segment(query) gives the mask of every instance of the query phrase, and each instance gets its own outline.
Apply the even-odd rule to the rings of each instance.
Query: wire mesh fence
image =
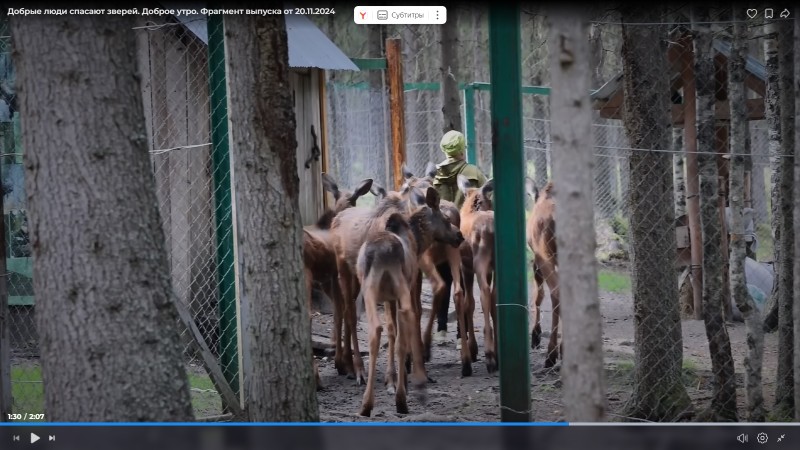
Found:
[[[729,117],[717,120],[711,141],[703,140],[694,155],[687,110],[691,105],[687,84],[689,67],[680,64],[695,47],[685,30],[676,29],[666,56],[672,64],[655,64],[638,74],[643,78],[623,84],[623,59],[618,52],[600,63],[592,94],[593,115],[593,169],[599,290],[604,332],[604,360],[609,373],[609,404],[617,416],[638,400],[644,409],[631,414],[676,421],[690,404],[706,405],[721,382],[739,381],[747,345],[744,326],[732,321],[710,325],[692,318],[700,277],[717,289],[702,289],[703,302],[716,301],[721,314],[736,313],[728,287],[729,223],[725,221],[729,190],[729,161],[712,153],[729,147]],[[229,168],[216,165],[211,142],[213,116],[226,106],[210,100],[209,62],[216,60],[203,37],[175,21],[131,31],[142,36],[143,97],[158,205],[166,241],[169,269],[176,299],[188,308],[201,336],[230,380],[239,378],[234,284],[222,281],[233,276],[232,247],[222,243],[234,233],[229,223],[220,221],[222,189],[216,181]],[[14,97],[14,73],[10,58],[10,41],[0,21],[0,135],[12,358],[12,389],[14,410],[42,411],[43,396],[34,313],[31,254],[28,239],[18,114]],[[327,82],[327,168],[342,187],[351,188],[365,177],[392,188],[391,132],[388,95],[385,80],[381,86],[360,87]],[[749,194],[745,194],[745,205],[752,209],[752,224],[745,224],[745,234],[751,251],[744,267],[749,295],[763,310],[775,279],[772,202],[776,157],[770,158],[771,130],[762,107],[750,119]],[[443,159],[438,146],[443,130],[441,91],[416,88],[405,90],[406,164],[413,173],[421,175],[427,162]],[[538,189],[538,202],[548,200],[547,182],[560,183],[552,177],[550,123],[557,119],[546,94],[523,94],[524,171]],[[224,408],[192,342],[195,337],[185,326],[181,327],[196,416],[218,416]],[[669,110],[656,118],[665,122],[645,128],[625,125],[624,96],[648,85],[665,87],[658,99],[669,98]],[[488,177],[497,176],[492,169],[491,93],[475,89],[473,110],[475,163]],[[528,275],[534,286],[547,286],[535,309],[545,338],[553,326],[553,271],[535,257],[548,254],[550,248],[533,246],[529,255],[535,262]],[[722,22],[710,46],[717,76],[726,72],[730,51]],[[754,56],[749,63],[751,101],[764,103],[766,65]],[[727,83],[717,82],[711,95],[711,114],[726,114]],[[734,373],[724,372],[712,344],[727,335]],[[782,350],[768,337],[765,355],[765,386],[776,377],[774,355]],[[718,241],[704,249],[713,265],[691,256],[697,236]],[[619,23],[595,23],[601,36],[622,36]],[[540,346],[534,352],[533,364],[538,366],[550,350]],[[547,64],[538,63],[532,71],[546,84]],[[632,54],[657,53],[644,40]],[[540,60],[546,60],[546,42],[534,43]],[[547,386],[532,386],[540,397],[547,397]],[[375,200],[368,194],[358,206],[369,206]],[[641,380],[657,380],[650,386]]]
[[[701,137],[696,147],[685,127],[693,125],[685,111],[691,106],[686,80],[696,81],[694,65],[686,66],[695,48],[686,27],[660,28],[665,34],[659,38],[670,43],[663,65],[648,66],[631,85],[624,85],[621,22],[610,18],[593,24],[592,37],[607,55],[594,62],[592,91],[593,127],[594,180],[596,252],[601,309],[604,322],[604,359],[611,378],[609,398],[613,415],[620,416],[643,399],[657,399],[635,414],[658,420],[678,420],[685,417],[682,407],[699,411],[708,404],[719,384],[734,382],[743,398],[743,363],[747,350],[747,334],[730,289],[730,160],[714,153],[729,153],[730,135],[727,76],[730,53],[730,21],[715,22],[710,45],[711,78],[718,78],[711,93],[713,101],[699,107],[697,121],[702,121],[704,109],[717,116],[710,136]],[[763,311],[775,280],[772,222],[773,160],[769,159],[770,132],[763,108],[766,68],[761,55],[763,40],[756,38],[747,61],[748,81],[750,150],[746,171],[749,189],[745,195],[744,238],[749,253],[743,266],[748,296]],[[407,163],[414,173],[421,173],[426,162],[439,160],[438,141],[441,135],[441,93],[437,90],[407,89],[405,97]],[[553,117],[547,94],[523,94],[523,127],[526,165],[525,171],[545,198],[544,186],[552,180],[550,121],[567,119]],[[626,89],[640,89],[660,76],[668,111],[662,118],[667,122],[636,131],[625,127],[623,107]],[[485,90],[474,90],[474,109],[466,113],[474,116],[475,164],[489,177],[493,176],[491,139],[491,94]],[[545,337],[551,325],[550,287],[540,269],[529,271],[530,282],[547,286],[539,313]],[[723,324],[694,319],[694,289],[699,289],[703,303],[715,302]],[[777,374],[773,355],[778,351],[774,337],[766,336],[764,388],[771,385]],[[706,249],[707,261],[692,259],[692,246],[702,245],[703,239],[717,241]],[[529,76],[546,84],[548,67],[540,63],[529,69]],[[533,43],[538,61],[547,61],[545,38]],[[350,146],[345,135],[331,135],[332,149]],[[540,364],[547,350],[541,346],[534,354],[534,365]],[[640,381],[662,376],[659,386],[646,386]],[[721,355],[717,345],[727,339],[730,355]],[[663,411],[647,410],[653,404],[667,405]],[[646,25],[631,25],[627,32],[632,33]],[[640,53],[650,44],[635,42]],[[342,96],[348,88],[342,87],[336,94]]]
[[[2,16],[0,23],[0,144],[3,195],[6,269],[5,280],[8,296],[8,313],[6,326],[9,330],[10,359],[12,386],[12,405],[15,411],[42,412],[43,388],[39,363],[38,337],[34,320],[34,301],[31,245],[29,239],[24,179],[23,152],[20,136],[20,126],[15,85],[16,74],[11,58],[11,40],[6,18]],[[7,363],[0,360],[0,365]]]
[[[222,253],[232,251],[221,245],[218,236],[231,236],[231,224],[217,224],[216,209],[227,207],[216,202],[219,192],[214,183],[215,170],[229,170],[224,167],[216,168],[212,165],[210,117],[214,109],[226,105],[211,105],[209,97],[209,52],[207,44],[185,26],[165,19],[130,31],[139,35],[139,52],[145,113],[155,186],[168,256],[169,271],[175,298],[187,307],[209,349],[220,360],[224,372],[231,377],[238,377],[237,351],[235,320],[220,320],[235,313],[232,301],[221,309],[220,297],[232,298],[234,287],[232,283],[221,288],[220,280],[233,272],[233,264],[220,272],[218,265]],[[31,249],[28,241],[19,118],[14,99],[14,71],[10,56],[10,38],[5,30],[0,33],[0,81],[3,91],[3,100],[0,104],[0,130],[2,149],[2,178],[4,185],[4,212],[10,313],[12,405],[14,411],[40,412],[44,409],[38,338],[34,321],[35,299],[32,287]],[[195,413],[199,417],[220,415],[223,410],[219,395],[192,343],[194,337],[182,322],[181,327]]]
[[[170,26],[146,28],[136,31],[146,35],[141,43],[146,46],[147,58],[143,63],[145,73],[145,116],[148,123],[152,163],[159,209],[166,241],[169,269],[176,299],[188,308],[200,334],[228,377],[239,378],[235,321],[230,320],[235,304],[224,300],[233,296],[234,284],[223,282],[234,269],[232,263],[220,269],[221,253],[233,251],[219,237],[231,237],[231,223],[217,223],[217,209],[227,207],[218,203],[222,190],[231,187],[214,185],[219,171],[229,171],[230,167],[216,167],[212,162],[211,118],[217,108],[225,108],[225,104],[212,104],[209,90],[209,48],[206,40],[175,21]],[[181,327],[195,413],[198,417],[222,414],[222,404],[193,341],[198,338],[183,323]]]

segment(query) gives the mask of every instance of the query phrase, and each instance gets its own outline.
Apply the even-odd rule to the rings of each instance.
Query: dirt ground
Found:
[[[500,420],[498,372],[490,376],[483,361],[483,315],[478,301],[475,313],[475,324],[479,347],[479,361],[473,364],[473,376],[463,378],[460,373],[460,357],[455,345],[455,321],[448,325],[448,341],[441,345],[434,343],[431,362],[426,365],[429,374],[437,383],[428,383],[427,404],[418,403],[410,386],[408,402],[410,415],[396,414],[393,395],[388,394],[383,384],[386,358],[385,348],[381,349],[378,362],[375,406],[371,419],[357,416],[365,389],[353,380],[337,374],[332,357],[318,358],[322,382],[325,388],[318,393],[321,420],[331,422],[356,421],[448,421],[492,422]],[[621,414],[633,386],[634,337],[633,306],[631,294],[600,292],[603,321],[603,345],[605,354],[606,378],[611,420],[626,420]],[[702,320],[684,320],[683,324],[684,378],[687,390],[697,410],[707,407],[711,398],[711,366],[708,344]],[[558,370],[544,370],[544,346],[530,351],[532,411],[533,421],[563,421],[560,378]],[[744,411],[743,363],[747,350],[744,323],[728,324],[736,368],[740,413]],[[765,335],[764,370],[764,395],[767,408],[772,407],[777,358],[777,333]],[[314,335],[331,336],[332,315],[316,313],[314,320]],[[542,309],[543,345],[549,335],[551,307],[547,296]],[[359,337],[361,353],[368,351],[365,317],[361,317]],[[427,318],[431,300],[430,289],[426,280],[423,290],[423,306]],[[382,337],[382,348],[386,341],[385,332]],[[454,306],[450,301],[451,319]],[[369,356],[364,356],[365,367]]]

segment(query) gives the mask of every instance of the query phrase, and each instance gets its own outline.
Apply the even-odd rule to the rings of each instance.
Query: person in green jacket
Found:
[[[434,180],[434,186],[442,199],[452,202],[460,209],[465,199],[457,184],[457,177],[461,175],[465,176],[473,187],[483,186],[487,181],[485,175],[474,165],[467,163],[465,159],[466,139],[462,133],[455,130],[450,130],[441,138],[440,147],[447,158],[437,165],[437,170]],[[435,338],[440,341],[447,338],[447,322],[451,291],[451,286],[453,281],[449,264],[445,262],[436,268],[445,283],[445,298],[444,303],[437,314],[437,330]],[[460,330],[457,330],[457,339],[460,339]]]

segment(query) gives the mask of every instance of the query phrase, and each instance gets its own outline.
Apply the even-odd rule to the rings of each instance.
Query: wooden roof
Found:
[[[694,76],[693,61],[693,46],[689,32],[683,31],[679,37],[670,44],[667,57],[669,62],[671,98],[673,102],[672,111],[673,126],[682,126],[684,121],[682,88],[685,82]],[[727,98],[728,70],[728,59],[731,49],[730,43],[716,38],[713,42],[716,90],[716,119],[722,121],[730,120],[730,110]],[[602,118],[622,119],[624,94],[623,83],[624,73],[619,73],[591,95],[593,108],[599,110]],[[766,87],[766,70],[764,64],[751,56],[747,56],[745,82],[746,88],[754,92],[759,97],[747,100],[748,120],[764,120],[764,98]]]

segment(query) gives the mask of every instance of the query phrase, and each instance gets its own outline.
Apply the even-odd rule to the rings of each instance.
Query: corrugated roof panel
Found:
[[[766,71],[765,66],[762,62],[750,55],[747,55],[745,69],[763,81],[766,81]],[[716,51],[721,53],[727,57],[729,57],[731,52],[731,45],[729,42],[721,40],[713,40],[713,46]]]
[[[294,67],[311,67],[330,70],[348,70],[359,71],[358,67],[320,30],[305,16],[297,15],[286,15],[285,19],[289,44],[289,66]]]
[[[307,17],[300,15],[285,15],[285,20],[287,32],[289,60],[290,67],[303,68],[317,68],[329,70],[348,70],[359,71],[358,67],[320,30]],[[193,15],[182,15],[176,18],[183,24],[196,36],[208,45],[207,22],[206,16],[199,14]],[[170,2],[160,2],[164,8],[175,9],[182,8],[185,6]]]

